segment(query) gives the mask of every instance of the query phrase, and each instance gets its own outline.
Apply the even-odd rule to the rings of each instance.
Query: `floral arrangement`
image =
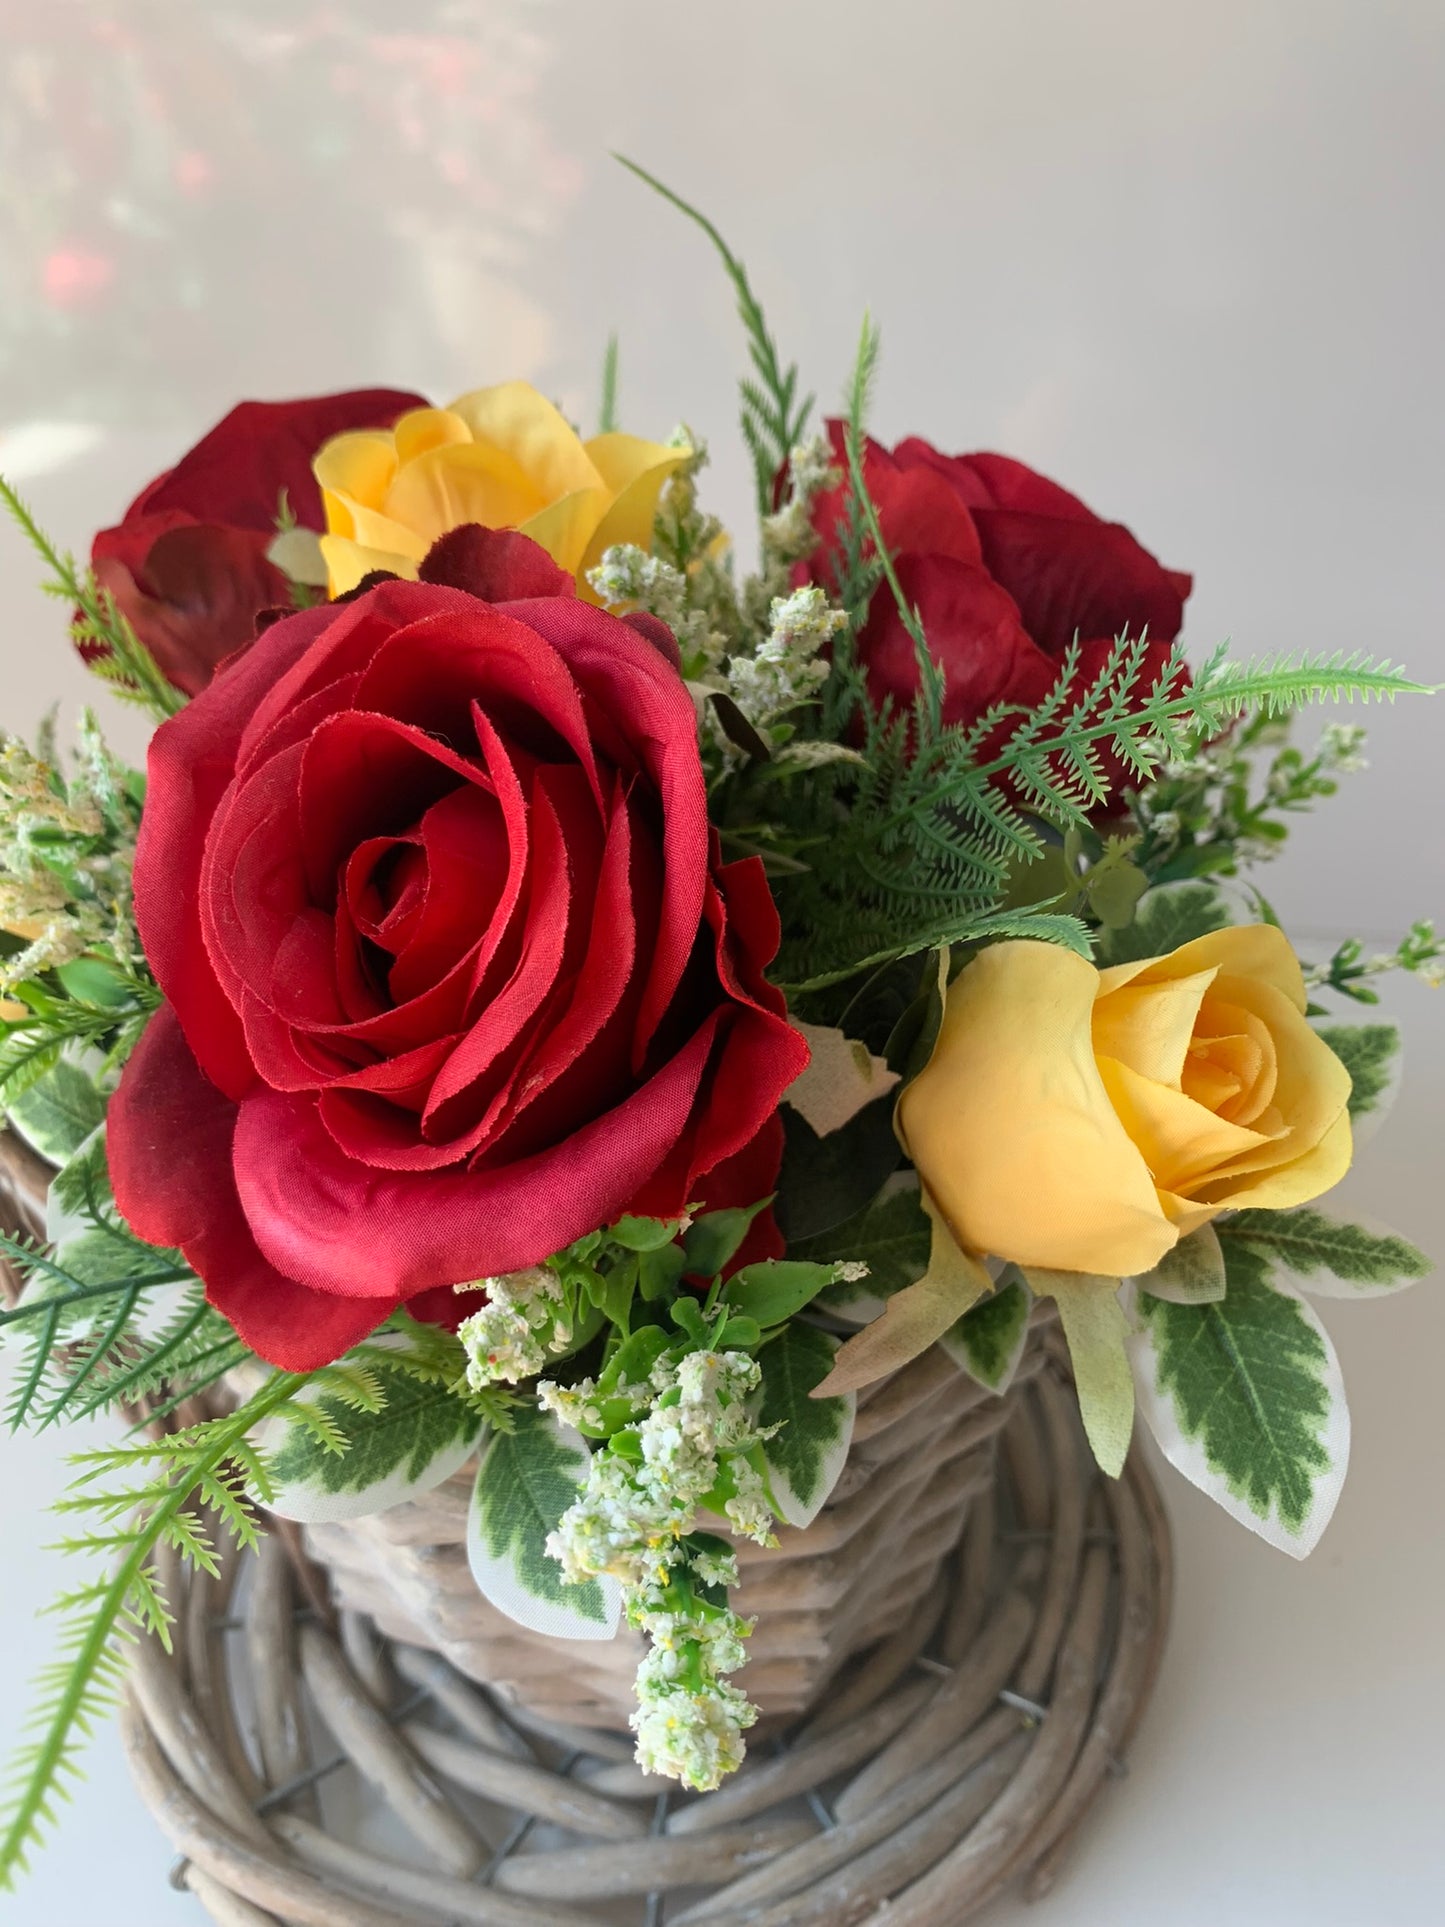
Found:
[[[312,1522],[382,1510],[478,1462],[468,1551],[479,1588],[509,1614],[558,1637],[605,1638],[623,1621],[648,1635],[634,1719],[640,1763],[705,1790],[738,1765],[754,1709],[735,1680],[751,1628],[730,1605],[735,1543],[810,1524],[842,1470],[859,1392],[935,1344],[991,1394],[1005,1392],[1034,1320],[1057,1309],[1094,1454],[1117,1476],[1138,1409],[1174,1465],[1257,1533],[1299,1555],[1318,1540],[1344,1477],[1349,1426],[1336,1358],[1308,1297],[1383,1295],[1428,1268],[1404,1240],[1320,1208],[1392,1084],[1399,1040],[1389,1025],[1342,1021],[1317,999],[1371,1002],[1381,968],[1439,976],[1443,949],[1423,922],[1388,956],[1300,961],[1249,873],[1360,760],[1362,730],[1330,724],[1310,752],[1289,745],[1290,713],[1314,699],[1391,698],[1418,685],[1364,656],[1188,663],[1178,638],[1190,582],[1055,483],[1003,455],[948,456],[918,438],[885,450],[865,430],[879,337],[866,323],[841,416],[822,424],[777,351],[742,265],[685,203],[719,249],[749,337],[741,426],[755,465],[759,563],[749,573],[700,492],[707,450],[691,429],[653,443],[616,428],[617,351],[608,350],[599,433],[586,438],[526,383],[504,382],[441,407],[392,389],[238,407],[96,539],[87,571],[56,551],[8,489],[95,674],[158,718],[145,776],[120,764],[87,713],[68,761],[53,741],[4,741],[0,1097],[11,1128],[55,1168],[44,1242],[0,1239],[25,1288],[0,1325],[13,1345],[12,1426],[122,1411],[150,1426],[81,1456],[67,1511],[95,1574],[61,1603],[67,1629],[3,1818],[2,1877],[22,1865],[138,1630],[169,1639],[162,1554],[210,1564],[218,1532],[252,1543],[266,1510]]]

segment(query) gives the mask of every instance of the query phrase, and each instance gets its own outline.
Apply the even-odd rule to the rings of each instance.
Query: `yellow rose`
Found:
[[[1102,970],[1060,947],[1029,941],[1004,942],[984,950],[949,987],[939,1035],[930,1062],[899,1099],[899,1131],[924,1183],[962,1249],[1048,1270],[1124,1277],[1150,1271],[1177,1240],[1228,1208],[1297,1206],[1336,1184],[1351,1162],[1350,1075],[1305,1019],[1306,993],[1298,960],[1278,928],[1260,924],[1216,931],[1161,957]]]
[[[421,408],[402,416],[391,430],[343,432],[319,449],[313,468],[323,493],[328,532],[320,538],[332,596],[343,594],[376,568],[413,578],[435,540],[463,523],[519,530],[539,543],[561,567],[577,576],[579,593],[594,601],[584,577],[613,543],[649,547],[660,488],[690,452],[613,432],[583,442],[554,406],[526,382],[515,381],[466,394],[444,409]]]

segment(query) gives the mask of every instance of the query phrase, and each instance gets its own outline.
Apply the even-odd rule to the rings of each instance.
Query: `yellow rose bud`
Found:
[[[1280,930],[1260,923],[1214,932],[1161,957],[1101,970],[1063,948],[1030,941],[1002,942],[983,951],[948,988],[939,1036],[929,1063],[899,1098],[898,1129],[925,1185],[963,1249],[1049,1270],[1124,1276],[1149,1271],[1178,1239],[1228,1208],[1297,1206],[1335,1185],[1351,1163],[1350,1075],[1305,1019],[1306,993],[1298,961]]]
[[[322,446],[313,465],[322,490],[328,530],[320,539],[332,596],[347,592],[372,570],[383,569],[413,579],[433,542],[466,522],[519,531],[535,540],[578,581],[579,594],[594,601],[584,577],[610,545],[631,543],[649,549],[660,488],[691,452],[609,432],[584,443],[555,407],[526,382],[514,381],[464,395],[445,409],[420,408],[402,416],[390,431],[347,431]]]

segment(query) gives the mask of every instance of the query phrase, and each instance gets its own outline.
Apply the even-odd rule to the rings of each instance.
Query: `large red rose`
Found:
[[[353,429],[389,426],[403,413],[426,402],[409,392],[377,389],[276,403],[246,402],[237,406],[172,468],[144,488],[118,525],[96,535],[91,560],[97,577],[174,686],[190,696],[206,686],[220,661],[253,638],[259,611],[289,603],[288,578],[267,559],[283,490],[299,526],[321,532],[326,523],[311,463],[319,447],[334,434]]]
[[[109,1149],[118,1204],[142,1237],[184,1250],[217,1306],[262,1357],[297,1370],[329,1360],[418,1294],[532,1264],[627,1211],[679,1215],[690,1202],[752,1203],[773,1189],[782,1144],[776,1106],[808,1055],[763,973],[779,942],[777,915],[759,862],[721,863],[709,821],[691,697],[656,634],[538,585],[559,572],[523,537],[496,536],[481,563],[492,601],[437,581],[383,581],[355,598],[279,620],[155,735],[134,880],[144,949],[168,998],[132,1056],[110,1110]]]
[[[1082,650],[1076,688],[1085,688],[1102,669],[1117,635],[1149,633],[1141,688],[1154,687],[1180,630],[1191,577],[1163,568],[1122,525],[1103,521],[1075,496],[1023,464],[995,453],[947,457],[920,438],[908,438],[890,452],[869,439],[863,471],[905,594],[921,615],[931,652],[945,673],[944,721],[969,724],[998,702],[1035,707],[1057,682],[1066,650],[1077,635]],[[886,584],[875,595],[858,642],[874,701],[910,702],[918,687],[917,655]],[[808,570],[828,582],[848,490],[846,482],[818,499],[814,519],[821,541]],[[841,423],[827,424],[839,467],[846,467]]]

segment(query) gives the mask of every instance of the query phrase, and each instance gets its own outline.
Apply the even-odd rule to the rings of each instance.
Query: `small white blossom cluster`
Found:
[[[714,670],[727,649],[727,637],[715,628],[709,610],[694,607],[689,577],[671,563],[633,544],[618,544],[605,550],[599,564],[588,572],[588,582],[609,610],[642,611],[661,619],[676,637],[688,674],[695,678]]]
[[[848,619],[842,611],[831,606],[821,588],[810,585],[774,599],[771,605],[769,634],[753,656],[734,655],[726,669],[729,692],[745,715],[761,728],[812,697],[827,678],[830,668],[823,652]]]
[[[699,1504],[718,1482],[724,1457],[736,1483],[742,1471],[757,1477],[743,1456],[765,1436],[752,1423],[745,1403],[759,1382],[759,1367],[746,1353],[703,1351],[688,1354],[678,1365],[665,1361],[654,1372],[650,1410],[636,1425],[640,1464],[607,1449],[593,1455],[586,1489],[561,1518],[546,1546],[572,1584],[606,1574],[631,1589],[662,1582],[676,1555],[677,1541],[692,1529]],[[771,1535],[771,1511],[749,1485],[734,1525],[764,1544]],[[548,1387],[543,1401],[560,1414],[569,1401],[561,1388]],[[581,1409],[595,1399],[596,1387],[589,1384]]]
[[[649,1408],[631,1431],[637,1456],[605,1448],[593,1455],[586,1487],[548,1538],[547,1549],[571,1584],[607,1574],[622,1584],[628,1622],[647,1633],[652,1644],[638,1671],[637,1756],[643,1767],[704,1790],[717,1785],[743,1758],[742,1733],[757,1716],[745,1696],[722,1677],[742,1664],[749,1623],[697,1596],[690,1581],[709,1586],[736,1584],[736,1561],[730,1553],[697,1551],[682,1544],[707,1496],[721,1481],[734,1489],[724,1506],[734,1530],[763,1544],[773,1543],[774,1514],[764,1481],[747,1455],[769,1434],[754,1423],[747,1407],[761,1379],[758,1365],[747,1353],[704,1350],[658,1363],[649,1388],[627,1387],[635,1406],[644,1395]],[[560,1416],[598,1417],[597,1386],[587,1380],[567,1391],[544,1383],[539,1395]]]
[[[0,740],[0,929],[24,939],[27,947],[0,965],[0,994],[47,969],[66,963],[103,942],[123,942],[128,923],[135,828],[124,822],[120,769],[104,744],[93,715],[87,709],[79,720],[76,774],[67,785],[59,780],[53,763],[14,737]],[[51,732],[46,730],[42,753],[50,748]]]
[[[743,1732],[757,1721],[758,1711],[743,1692],[723,1677],[745,1663],[744,1642],[753,1625],[729,1610],[691,1601],[688,1611],[669,1610],[661,1593],[636,1602],[629,1612],[629,1621],[649,1636],[650,1648],[636,1675],[637,1708],[629,1718],[636,1735],[636,1758],[643,1771],[676,1779],[700,1792],[713,1790],[742,1763],[746,1750]]]
[[[520,1272],[485,1279],[458,1289],[486,1291],[488,1303],[461,1323],[457,1333],[467,1353],[467,1385],[476,1392],[499,1383],[517,1383],[540,1372],[550,1359],[563,1355],[572,1342],[572,1324],[561,1279],[549,1266],[536,1266]]]
[[[779,510],[761,520],[761,569],[743,588],[744,614],[755,627],[761,629],[773,600],[787,591],[793,566],[808,556],[817,545],[818,537],[813,522],[816,499],[842,479],[829,442],[824,437],[815,437],[792,448],[788,469],[788,495]]]
[[[1318,748],[1319,759],[1325,768],[1347,774],[1363,772],[1369,765],[1362,752],[1368,733],[1364,725],[1329,723],[1323,730]]]

